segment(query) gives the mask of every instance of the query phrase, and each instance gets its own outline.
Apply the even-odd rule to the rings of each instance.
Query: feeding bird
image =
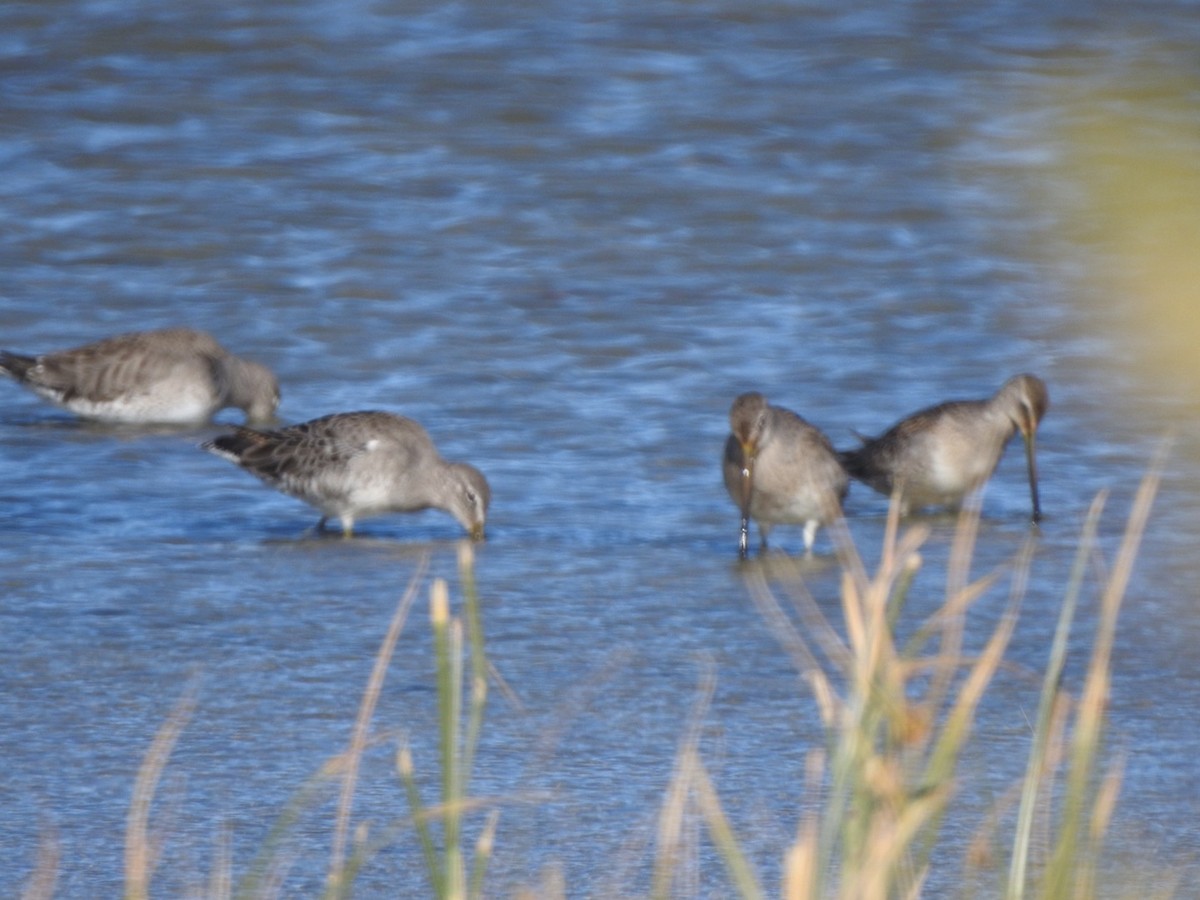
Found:
[[[1035,448],[1035,433],[1050,403],[1045,382],[1032,374],[1020,374],[1008,380],[990,399],[948,401],[914,413],[875,438],[864,440],[862,447],[839,454],[843,464],[850,475],[887,496],[898,492],[901,515],[928,506],[957,506],[991,477],[1009,440],[1019,431],[1024,441],[1034,523],[1041,520]]]
[[[803,524],[805,550],[810,553],[818,528],[841,515],[841,503],[847,493],[849,480],[828,438],[818,429],[790,410],[769,404],[760,392],[748,392],[736,397],[730,409],[731,433],[726,441],[723,460],[723,476],[728,493],[741,512],[740,556],[745,559],[748,551],[749,519],[757,521],[762,546],[765,550],[769,533],[776,524]]]
[[[470,464],[444,461],[424,428],[411,419],[385,412],[366,411],[333,414],[277,430],[262,431],[244,427],[200,445],[206,450],[231,461],[274,488],[316,507],[321,513],[318,530],[332,517],[339,519],[344,535],[351,536],[356,519],[394,512],[410,512],[435,507],[451,514],[474,539],[482,539],[491,492],[485,476]]]
[[[248,421],[264,421],[272,419],[280,398],[278,382],[266,367],[230,354],[209,333],[183,328],[124,334],[70,349],[33,356],[0,351],[0,373],[6,374],[48,401],[83,418],[113,423],[148,424],[189,424],[206,422],[221,408],[236,407],[244,411]]]

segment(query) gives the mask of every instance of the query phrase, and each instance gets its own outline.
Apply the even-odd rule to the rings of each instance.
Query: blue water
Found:
[[[1011,2],[986,7],[694,3],[437,5],[60,2],[0,7],[0,347],[39,353],[138,328],[192,324],[279,373],[286,421],[350,409],[387,408],[421,420],[446,456],[477,464],[493,485],[492,513],[477,569],[490,659],[508,692],[494,686],[473,788],[502,808],[490,893],[504,897],[558,866],[571,897],[645,894],[657,815],[703,674],[717,677],[700,747],[732,822],[769,890],[804,810],[803,760],[822,740],[816,705],[754,603],[735,557],[737,522],[717,471],[731,398],[755,388],[821,426],[841,446],[933,401],[989,395],[1009,374],[1033,370],[1050,384],[1051,408],[1038,437],[1045,520],[1009,661],[989,698],[927,896],[956,896],[965,841],[1020,773],[1041,670],[1084,512],[1098,490],[1111,490],[1101,543],[1110,560],[1136,485],[1166,431],[1176,436],[1115,647],[1109,734],[1126,772],[1108,849],[1133,888],[1200,883],[1196,567],[1200,448],[1189,391],[1146,375],[1122,314],[1089,279],[1108,259],[1069,216],[1071,153],[1062,125],[1133,103],[1154,126],[1197,97],[1200,19],[1186,2],[1098,8]],[[425,597],[430,577],[455,578],[456,524],[437,512],[367,521],[354,541],[310,539],[315,512],[197,449],[214,428],[149,434],[84,426],[9,384],[0,384],[0,760],[4,892],[24,883],[45,834],[60,842],[59,896],[113,896],[121,889],[124,822],[138,762],[178,698],[195,685],[197,705],[168,765],[152,823],[164,837],[155,894],[201,893],[227,833],[235,877],[243,874],[291,797],[348,741],[362,690],[396,602],[425,554],[429,567],[381,697],[354,811],[381,838],[408,810],[392,763],[398,735],[407,735],[433,800],[434,691]],[[1013,448],[987,490],[976,572],[1010,561],[1029,532],[1023,459]],[[287,839],[283,896],[318,894],[331,842],[334,789],[321,788]],[[360,875],[359,895],[423,893],[418,844],[402,826]],[[935,517],[912,615],[931,610],[941,596],[952,521]],[[878,557],[886,503],[859,486],[847,502],[849,531],[869,561]],[[824,532],[804,578],[819,607],[836,622],[839,573]],[[1092,579],[1066,681],[1081,682],[1097,595]],[[978,647],[1007,601],[1005,582],[981,602],[967,636]],[[704,846],[690,894],[726,896],[721,865]],[[778,547],[796,553],[800,530],[779,529]]]

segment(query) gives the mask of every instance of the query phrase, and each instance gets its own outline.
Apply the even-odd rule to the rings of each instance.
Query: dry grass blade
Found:
[[[819,668],[819,662],[804,636],[792,623],[784,611],[774,593],[769,588],[763,571],[759,567],[747,579],[750,594],[760,613],[784,648],[798,672],[802,675]],[[805,594],[805,606],[816,606]],[[832,630],[826,624],[823,629],[832,635]]]
[[[1168,446],[1165,441],[1137,492],[1113,568],[1102,593],[1099,622],[1073,733],[1064,807],[1058,843],[1055,848],[1046,882],[1045,896],[1057,898],[1070,896],[1070,886],[1078,880],[1077,870],[1090,854],[1081,851],[1084,809],[1095,767],[1110,682],[1111,657],[1118,617],[1164,466]]]
[[[873,822],[866,846],[866,856],[849,874],[842,887],[841,896],[847,900],[888,900],[893,894],[904,857],[923,828],[939,815],[949,794],[949,787],[943,787],[908,800],[895,816],[877,816]],[[918,886],[924,877],[914,877],[912,886]]]
[[[36,865],[21,893],[21,900],[50,900],[54,895],[61,856],[61,846],[56,828],[47,825],[42,830],[38,848]]]
[[[495,837],[500,814],[499,810],[492,810],[489,814],[482,832],[477,840],[475,857],[470,888],[468,896],[474,898],[483,898],[483,883],[486,870],[491,858],[495,842]]]
[[[351,811],[361,756],[366,744],[369,726],[395,646],[417,593],[417,589],[424,575],[428,560],[427,554],[420,561],[403,596],[397,605],[387,632],[375,659],[374,665],[360,704],[349,747],[343,757],[342,784],[335,823],[330,863],[327,879],[327,890],[331,896],[340,896],[348,886],[343,883],[345,856]]]
[[[206,895],[209,900],[228,900],[232,897],[233,887],[232,862],[232,836],[230,827],[223,827],[220,831],[214,851],[214,860]]]
[[[1088,900],[1097,896],[1095,864],[1099,856],[1101,845],[1112,819],[1120,789],[1124,767],[1124,759],[1118,759],[1111,764],[1108,772],[1101,783],[1094,802],[1088,835],[1089,845],[1089,854],[1083,865],[1077,867],[1078,876],[1074,888],[1074,896],[1080,900]]]
[[[796,839],[788,851],[785,860],[783,894],[784,900],[804,900],[817,896],[820,872],[818,811],[819,807],[819,792],[825,766],[824,752],[813,751],[808,754],[806,761],[806,794],[809,811],[801,821]]]
[[[146,900],[149,895],[149,885],[155,864],[155,853],[149,834],[149,814],[157,786],[176,743],[195,707],[196,686],[192,684],[187,690],[158,731],[139,768],[126,825],[124,859],[126,900]]]
[[[658,818],[657,847],[651,893],[652,898],[670,898],[672,884],[681,862],[684,847],[683,828],[688,798],[694,782],[700,726],[707,712],[715,687],[715,677],[710,663],[702,674],[699,692],[689,718],[689,725],[682,738],[676,756],[675,769]]]
[[[693,748],[691,766],[693,790],[713,841],[725,862],[736,890],[741,897],[756,900],[764,896],[751,867],[743,854],[722,807],[719,798],[705,767]]]
[[[1032,542],[1026,541],[1017,565],[1008,607],[967,676],[949,713],[931,754],[925,777],[928,784],[940,783],[952,777],[954,766],[970,731],[976,709],[1001,662],[1014,629],[1027,582],[1028,572],[1033,550]]]
[[[941,610],[932,618],[941,623],[941,643],[939,655],[943,658],[954,660],[961,656],[963,625],[962,617],[968,607],[986,588],[987,584],[976,584],[972,590],[969,584],[969,572],[979,525],[979,505],[963,506],[957,521],[946,578],[946,598]],[[937,671],[927,696],[931,709],[941,709],[957,669],[950,665]]]

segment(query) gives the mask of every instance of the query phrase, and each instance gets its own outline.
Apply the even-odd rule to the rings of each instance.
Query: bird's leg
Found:
[[[768,551],[768,538],[771,526],[759,520],[758,524],[759,528],[760,542],[759,550],[760,556]]]
[[[804,529],[804,540],[806,555],[811,555],[816,533],[819,527],[819,521],[811,519],[806,522]]]

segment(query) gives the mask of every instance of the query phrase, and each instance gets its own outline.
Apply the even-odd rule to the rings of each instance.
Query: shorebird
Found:
[[[231,461],[278,490],[314,506],[323,514],[316,528],[323,531],[328,517],[339,518],[344,536],[351,536],[356,519],[393,512],[406,512],[435,508],[448,512],[477,540],[482,539],[491,490],[483,474],[466,463],[444,461],[423,426],[408,418],[376,410],[334,414],[277,430],[262,431],[244,427],[200,445],[206,450]]]
[[[208,333],[183,328],[124,334],[74,348],[32,357],[0,350],[0,370],[48,401],[84,418],[114,423],[192,424],[206,422],[221,408],[236,407],[245,411],[248,422],[272,419],[280,398],[276,377],[265,367],[230,354]]]
[[[1024,440],[1034,523],[1041,519],[1035,452],[1035,433],[1048,408],[1048,391],[1043,381],[1034,375],[1022,374],[1009,379],[990,399],[949,401],[917,412],[902,420],[875,439],[865,439],[861,448],[841,453],[841,459],[849,474],[885,495],[899,493],[900,511],[903,515],[926,506],[957,506],[991,477],[1008,442],[1019,430]]]
[[[730,411],[731,433],[726,441],[723,463],[724,481],[730,497],[741,512],[740,557],[745,558],[748,551],[749,520],[753,518],[758,524],[762,548],[766,548],[769,531],[776,524],[803,524],[805,549],[810,553],[818,527],[838,517],[850,482],[828,438],[818,429],[790,410],[770,405],[761,393],[749,392],[736,397]]]

